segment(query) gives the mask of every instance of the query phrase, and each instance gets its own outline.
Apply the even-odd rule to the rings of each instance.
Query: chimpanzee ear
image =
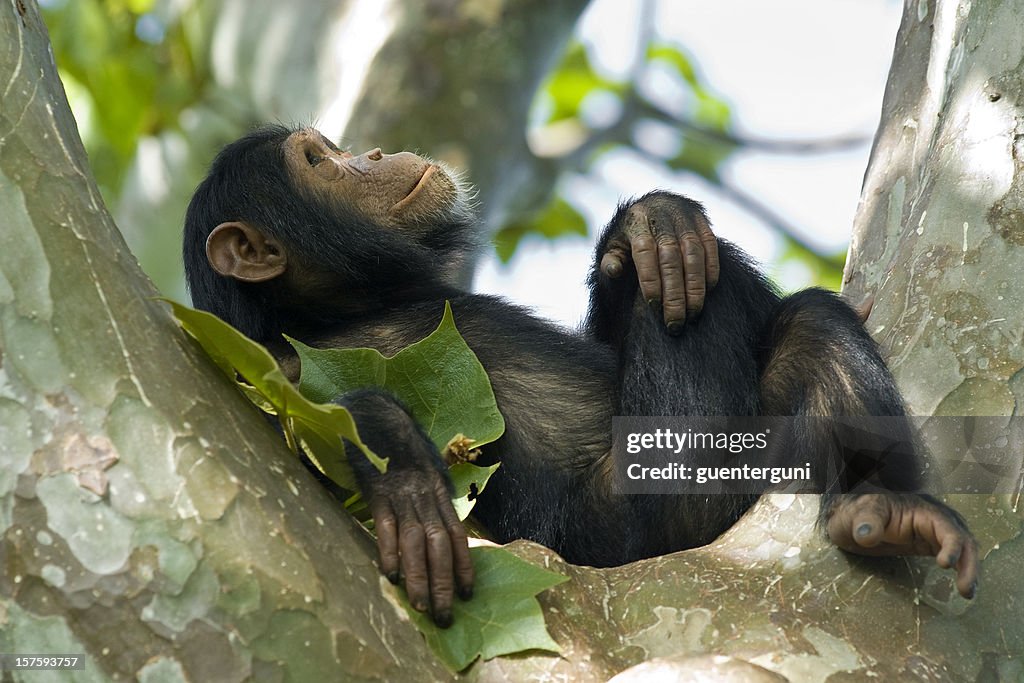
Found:
[[[210,234],[206,243],[207,258],[211,266],[218,274],[246,282],[263,282],[278,277],[286,271],[287,260],[284,250],[278,242],[247,223],[239,222],[226,222],[217,226]]]

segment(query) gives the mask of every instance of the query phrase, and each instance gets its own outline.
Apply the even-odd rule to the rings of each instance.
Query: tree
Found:
[[[268,677],[286,660],[293,680],[310,680],[317,669],[366,678],[394,676],[399,661],[427,681],[446,674],[381,591],[366,589],[379,581],[368,541],[283,450],[277,436],[176,329],[103,208],[48,50],[48,38],[35,5],[10,2],[0,12],[4,93],[0,203],[6,221],[2,236],[2,366],[3,374],[0,526],[4,528],[2,643],[3,652],[87,652],[86,680],[181,671],[194,680],[240,680],[249,675]],[[325,582],[317,566],[346,580]]]
[[[0,12],[2,102],[0,116],[0,354],[0,651],[83,653],[88,667],[74,675],[83,680],[164,675],[225,682],[247,678],[442,680],[449,677],[405,618],[375,566],[373,545],[284,449],[277,436],[172,322],[102,206],[64,97],[36,4],[10,0]],[[600,680],[647,659],[675,656],[661,665],[708,671],[721,664],[692,655],[730,654],[734,668],[762,666],[805,681],[847,671],[863,677],[1012,678],[1022,665],[1020,515],[1007,498],[972,509],[971,518],[991,552],[979,597],[970,607],[951,594],[949,579],[926,562],[861,563],[826,546],[815,533],[813,497],[768,497],[737,527],[710,547],[609,570],[572,567],[538,545],[513,543],[516,552],[573,578],[542,596],[552,634],[563,647],[562,657],[539,654],[476,664],[467,677],[523,679],[542,676]],[[938,244],[960,245],[956,226],[965,221],[988,231],[960,266],[997,279],[974,299],[1004,317],[1010,341],[1021,337],[1019,293],[998,287],[1021,261],[1014,104],[1020,95],[1022,47],[1004,37],[1022,8],[1017,0],[1000,4],[908,3],[884,118],[867,184],[851,285],[877,292],[871,325],[885,325],[883,341],[899,355],[898,341],[926,339],[907,331],[934,324],[894,305],[928,284],[931,300],[956,295],[949,282],[876,285],[899,250],[925,255],[916,231],[927,207]],[[972,150],[974,116],[988,102],[1004,128],[992,160],[1009,180],[952,204],[949,189],[972,170],[949,165],[956,149]],[[1015,345],[986,338],[993,351],[984,369],[967,345],[953,349],[984,373],[963,380],[990,410],[1011,411],[999,385],[1017,393]],[[920,107],[917,129],[936,154],[912,157],[915,147],[900,137],[911,106]],[[930,406],[908,363],[917,349],[896,362],[914,406]],[[903,88],[901,84],[945,84],[941,96]],[[976,102],[972,96],[989,76],[994,89]],[[928,53],[930,81],[914,73]],[[869,254],[885,235],[891,248]],[[924,113],[946,111],[937,126]]]
[[[553,183],[535,177],[523,133],[533,94],[563,46],[587,0],[540,1],[382,2],[300,0],[284,5],[273,0],[245,0],[108,3],[101,0],[76,0],[48,13],[59,63],[87,113],[84,135],[105,195],[127,240],[163,293],[184,298],[182,265],[165,254],[177,250],[182,210],[215,151],[257,123],[276,120],[307,125],[317,112],[316,125],[329,137],[394,149],[429,150],[471,173],[481,204],[496,214],[509,213],[512,200],[528,208],[545,204]],[[139,39],[148,18],[166,34],[156,47]],[[487,215],[488,223],[501,223],[500,215]],[[488,144],[467,144],[466,140],[486,140]]]

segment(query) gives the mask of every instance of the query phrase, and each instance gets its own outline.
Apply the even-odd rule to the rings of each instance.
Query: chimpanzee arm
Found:
[[[729,243],[715,239],[701,205],[685,197],[665,192],[653,192],[620,207],[599,240],[589,281],[591,293],[586,329],[588,336],[611,346],[617,355],[619,368],[617,414],[622,415],[719,415],[756,415],[759,374],[755,351],[758,336],[779,296],[743,253]],[[644,281],[659,283],[662,291],[675,293],[676,303],[652,301]],[[666,335],[665,321],[680,303],[680,293],[693,320],[671,317]],[[651,243],[660,259],[651,263]],[[616,274],[609,274],[608,262],[614,263]]]
[[[779,296],[742,252],[725,241],[715,240],[701,205],[684,197],[657,191],[620,207],[600,239],[590,280],[591,296],[585,331],[590,337],[611,346],[618,362],[614,414],[629,416],[754,416],[759,413],[759,369],[755,350],[759,335]],[[640,541],[642,557],[707,544],[733,525],[757,496],[650,496],[639,496],[632,502],[639,531],[647,537]],[[664,282],[682,282],[687,310],[701,314],[685,321],[674,318],[666,330],[666,317],[672,306],[652,306],[645,290],[645,234],[653,235],[666,259],[654,263]],[[609,254],[621,272],[615,277],[608,273]],[[620,257],[628,243],[633,261]],[[682,262],[674,265],[667,255],[679,254]],[[693,242],[703,250],[693,256]],[[671,291],[673,287],[662,284],[662,291]]]
[[[638,287],[640,298],[653,309],[661,312],[664,323],[672,335],[681,333],[686,319],[698,314],[703,306],[707,290],[714,287],[719,277],[718,244],[700,204],[682,196],[666,192],[652,192],[620,206],[597,246],[598,262],[591,279],[592,295],[590,326],[600,340],[615,343],[613,337],[631,315]]]
[[[918,493],[922,468],[919,449],[894,380],[854,311],[831,292],[811,288],[782,300],[775,309],[763,344],[767,350],[761,382],[762,413],[770,415],[794,415],[811,417],[793,440],[794,462],[808,462],[831,475],[825,486],[826,495],[822,503],[822,523],[833,542],[846,551],[868,555],[934,555],[940,567],[956,567],[958,591],[967,598],[974,595],[979,571],[977,544],[959,514],[934,498]],[[836,427],[823,418],[844,416],[879,416],[885,419],[879,434],[858,437],[880,442],[867,449],[869,462],[853,462],[830,432]]]
[[[374,520],[382,571],[395,584],[403,576],[410,603],[419,611],[430,611],[436,624],[446,628],[452,621],[451,608],[455,591],[464,599],[471,597],[474,577],[465,531],[451,504],[451,486],[442,458],[434,445],[397,399],[378,389],[367,389],[343,395],[336,402],[351,411],[362,440],[379,456],[390,458],[387,471],[381,474],[352,443],[346,442],[346,452]]]

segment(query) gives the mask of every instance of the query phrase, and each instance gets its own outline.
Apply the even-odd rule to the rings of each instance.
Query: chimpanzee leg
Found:
[[[794,464],[809,462],[824,492],[820,519],[832,541],[845,550],[861,554],[923,554],[935,556],[940,566],[958,569],[957,589],[967,598],[974,595],[978,572],[976,544],[960,515],[932,497],[919,493],[924,463],[895,381],[854,311],[833,294],[819,289],[809,289],[782,300],[776,308],[762,344],[765,351],[761,381],[762,415],[795,415],[789,446]],[[862,416],[880,417],[875,424],[856,425],[855,418]]]
[[[788,297],[777,304],[764,338],[761,389],[762,415],[796,416],[787,446],[793,450],[793,463],[811,462],[819,477],[828,477],[816,483],[827,493],[848,492],[867,485],[893,492],[909,492],[920,490],[921,464],[912,429],[907,421],[901,396],[875,345],[852,309],[835,295],[822,289],[808,289]],[[868,416],[880,418],[872,424],[856,425],[855,417]]]

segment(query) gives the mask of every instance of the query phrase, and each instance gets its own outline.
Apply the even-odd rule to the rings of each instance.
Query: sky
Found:
[[[883,93],[903,4],[896,0],[680,0],[660,0],[654,22],[659,37],[680,42],[696,60],[707,81],[731,106],[735,132],[749,136],[795,140],[861,136],[869,141],[877,128]],[[834,252],[846,248],[871,145],[867,143],[843,152],[797,157],[744,151],[725,163],[724,174],[791,222],[810,242]],[[620,196],[636,195],[655,188],[672,189],[704,202],[717,234],[737,243],[759,260],[786,290],[808,285],[808,274],[797,265],[780,271],[771,266],[781,244],[766,227],[692,174],[667,174],[632,154],[608,155],[592,178],[570,178],[565,191],[591,221],[592,231],[606,223]],[[565,325],[575,326],[585,311],[587,296],[584,280],[592,258],[591,240],[579,238],[550,243],[535,239],[523,244],[507,266],[490,254],[477,271],[476,290],[501,294]],[[635,27],[639,9],[637,0],[595,0],[582,18],[577,34],[591,47],[590,56],[605,73],[621,76],[635,49],[635,29],[622,34],[623,26]]]

